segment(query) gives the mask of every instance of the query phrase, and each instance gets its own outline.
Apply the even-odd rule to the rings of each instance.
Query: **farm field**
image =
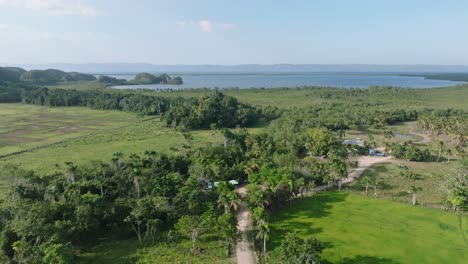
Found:
[[[271,236],[269,244],[272,263],[277,263],[278,253],[275,249],[279,246],[286,233],[296,231],[303,237],[315,236],[324,242],[326,247],[323,253],[324,263],[382,263],[386,264],[423,263],[464,263],[468,257],[467,242],[464,238],[460,229],[457,215],[453,213],[413,206],[342,192],[327,192],[299,201],[293,205],[275,212],[271,220]],[[468,217],[461,216],[462,221],[461,226],[464,233],[468,235]]]
[[[65,108],[56,108],[14,103],[16,104],[0,104],[0,156],[62,141],[102,131],[104,130],[117,128],[135,123],[141,120],[135,114],[131,114],[115,111],[105,111],[93,110],[86,108],[75,107]]]

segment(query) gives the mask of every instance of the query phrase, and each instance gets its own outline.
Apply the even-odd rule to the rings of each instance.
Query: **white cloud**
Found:
[[[210,20],[201,20],[196,22],[192,21],[185,21],[181,20],[181,21],[176,22],[177,26],[182,29],[187,28],[197,28],[203,32],[206,33],[211,33],[217,31],[227,31],[237,29],[237,25],[235,24],[228,23],[214,22]]]
[[[7,7],[20,8],[27,9],[43,13],[47,15],[58,16],[71,15],[90,16],[94,16],[98,13],[93,7],[83,4],[81,0],[0,0],[0,7]]]

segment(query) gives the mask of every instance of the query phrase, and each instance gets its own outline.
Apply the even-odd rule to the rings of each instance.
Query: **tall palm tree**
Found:
[[[411,185],[410,188],[410,192],[412,195],[412,204],[415,205],[416,205],[416,193],[423,190],[422,189],[422,188],[415,185]]]
[[[344,130],[342,129],[340,129],[336,131],[337,134],[340,140],[344,138],[346,134]]]
[[[267,250],[266,247],[266,243],[269,238],[270,230],[269,224],[265,221],[262,221],[257,227],[258,232],[256,238],[259,239],[263,239],[263,254],[265,255]]]
[[[228,184],[229,183],[224,183],[219,183],[217,187],[218,197],[218,206],[224,208],[224,212],[225,214],[230,213],[231,210],[237,211],[239,207],[241,202],[241,198],[239,194],[233,190],[231,190]]]
[[[435,146],[435,149],[437,153],[437,161],[438,163],[441,155],[445,150],[445,145],[443,141],[439,141]]]

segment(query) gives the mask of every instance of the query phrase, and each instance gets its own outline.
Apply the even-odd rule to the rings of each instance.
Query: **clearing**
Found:
[[[341,192],[324,192],[312,197],[301,200],[287,208],[275,212],[271,220],[272,233],[269,245],[272,263],[277,263],[278,257],[277,249],[286,233],[296,231],[303,237],[315,236],[322,240],[326,246],[323,255],[325,263],[383,263],[389,264],[406,263],[410,264],[417,263],[435,264],[444,263],[465,263],[468,258],[468,245],[464,240],[458,225],[458,216],[454,213],[408,205]],[[462,229],[468,234],[468,217],[462,216]]]

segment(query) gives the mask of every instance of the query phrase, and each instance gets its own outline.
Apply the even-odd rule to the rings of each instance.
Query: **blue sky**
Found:
[[[293,0],[286,1],[260,0],[93,0],[0,0],[0,63],[74,63],[145,62],[159,64],[269,64],[283,63],[306,64],[452,64],[468,65],[468,1],[464,0]]]

